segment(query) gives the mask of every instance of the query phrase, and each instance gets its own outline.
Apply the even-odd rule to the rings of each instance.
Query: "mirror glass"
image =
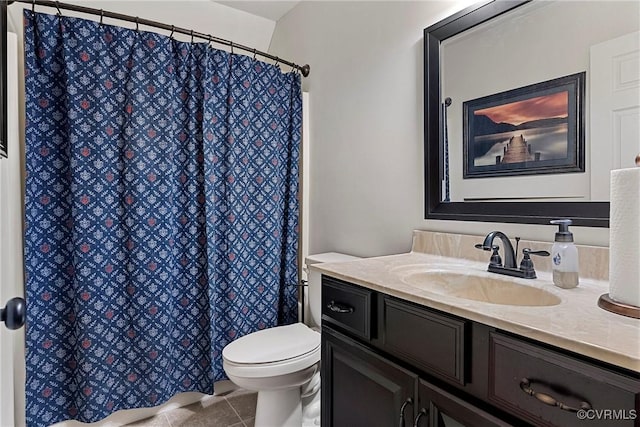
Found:
[[[440,201],[463,202],[566,202],[609,201],[609,170],[634,166],[635,155],[640,152],[640,74],[638,50],[640,23],[640,1],[532,1],[444,40],[440,44],[440,103],[451,98],[451,103],[446,109],[446,126],[440,126],[441,158],[448,154],[448,162],[440,161]],[[518,131],[505,132],[504,137],[484,144],[480,154],[465,164],[464,144],[479,144],[480,136],[465,137],[465,119],[470,130],[480,126],[478,120],[470,122],[463,108],[465,102],[584,72],[583,122],[576,124],[584,138],[584,172],[569,171],[565,173],[532,171],[525,174],[488,174],[463,178],[474,165],[495,164],[507,159],[506,155],[512,135],[530,141],[529,160],[553,159],[555,149],[567,151],[567,124],[544,127],[535,121],[545,117],[566,121],[566,99],[564,110],[555,111],[547,105],[540,108],[542,116],[536,114],[536,109],[549,95],[539,97],[530,95],[529,104],[504,101],[498,114],[493,115],[494,134],[505,123]],[[541,129],[550,135],[559,133],[565,142],[560,144],[550,136],[540,136]],[[492,97],[487,105],[498,102]]]

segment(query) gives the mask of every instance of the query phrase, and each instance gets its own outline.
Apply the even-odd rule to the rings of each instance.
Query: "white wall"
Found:
[[[310,142],[311,148],[310,183],[310,254],[332,250],[363,256],[369,256],[405,252],[410,249],[412,229],[419,229],[482,235],[498,228],[509,235],[538,240],[553,240],[555,226],[424,220],[423,147],[423,29],[467,5],[467,1],[379,2],[340,2],[304,1],[277,22],[270,49],[273,54],[311,65],[311,75],[303,81],[304,89],[310,91]],[[583,244],[608,245],[608,230],[575,227],[576,242]]]
[[[143,18],[215,36],[264,51],[267,50],[275,25],[274,21],[231,8],[208,0],[71,0],[65,2]],[[9,7],[9,30],[14,31],[18,27],[21,38],[22,29],[22,8],[31,8],[30,4],[15,3]],[[135,28],[135,24],[109,19],[105,19],[103,23],[131,28]],[[62,10],[64,16],[76,16],[99,21],[99,17]],[[37,6],[35,11],[54,14],[58,12],[55,8]],[[140,30],[161,32],[168,35],[169,31],[156,30],[149,27],[141,26]],[[190,40],[189,36],[176,34],[174,38],[186,41]],[[221,49],[225,47],[214,44],[213,46]],[[204,42],[197,38],[195,42]]]

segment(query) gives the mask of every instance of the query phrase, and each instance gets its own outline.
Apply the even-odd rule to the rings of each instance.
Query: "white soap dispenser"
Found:
[[[556,286],[566,289],[574,288],[578,285],[579,277],[578,251],[574,243],[573,235],[568,228],[573,222],[569,219],[551,220],[550,224],[558,225],[560,229],[556,233],[551,255],[552,259],[553,281]]]

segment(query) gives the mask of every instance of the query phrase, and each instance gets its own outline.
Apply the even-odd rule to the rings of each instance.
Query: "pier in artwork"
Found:
[[[507,144],[504,148],[504,152],[502,156],[496,156],[496,164],[519,163],[540,160],[540,153],[538,152],[534,154],[531,151],[531,145],[527,143],[523,135],[518,136],[512,136]]]

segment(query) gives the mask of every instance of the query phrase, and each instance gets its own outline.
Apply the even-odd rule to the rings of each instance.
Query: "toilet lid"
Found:
[[[223,350],[223,357],[231,362],[239,364],[260,364],[281,361],[298,357],[312,351],[320,346],[320,334],[312,330],[302,323],[271,328],[246,335],[227,345]]]

